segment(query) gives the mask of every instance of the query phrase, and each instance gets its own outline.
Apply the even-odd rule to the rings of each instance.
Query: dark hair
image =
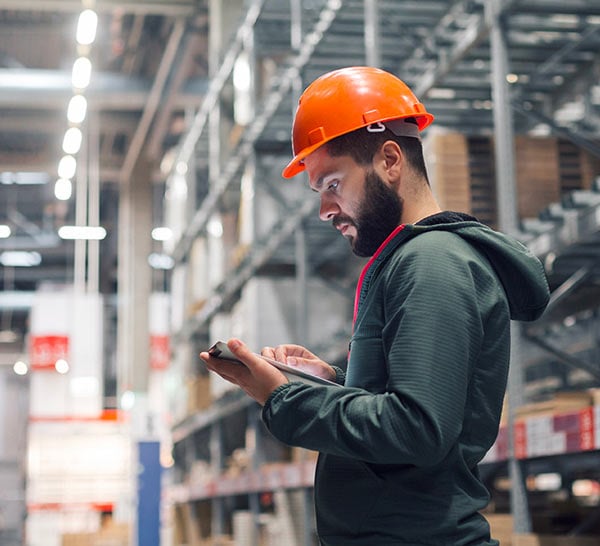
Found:
[[[388,129],[381,132],[370,132],[365,128],[361,128],[337,137],[326,143],[328,154],[334,157],[348,155],[360,165],[367,165],[371,163],[375,154],[385,141],[392,140],[398,144],[410,166],[429,183],[428,177],[423,154],[422,144],[419,138],[404,136],[398,136]]]

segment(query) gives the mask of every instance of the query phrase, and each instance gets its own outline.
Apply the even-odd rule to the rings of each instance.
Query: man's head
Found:
[[[410,209],[428,184],[420,141],[412,137],[398,137],[386,130],[373,135],[363,128],[330,141],[306,157],[305,166],[311,188],[321,196],[320,218],[331,222],[349,241],[355,254],[362,256],[371,256],[395,228],[402,222],[405,209],[405,196]]]
[[[434,120],[403,82],[389,73],[371,67],[352,67],[332,72],[321,77],[307,88],[300,99],[293,126],[293,146],[295,156],[282,173],[285,178],[306,170],[311,188],[321,195],[320,217],[334,226],[349,240],[354,252],[361,256],[371,256],[403,218],[405,196],[412,198],[421,187],[429,186],[418,132]]]
[[[362,128],[368,128],[373,133],[380,131],[383,123],[395,125],[395,135],[418,137],[418,132],[426,127],[433,121],[433,117],[418,100],[404,82],[388,72],[372,67],[347,67],[324,74],[308,86],[301,96],[294,119],[292,133],[292,142],[294,157],[283,171],[283,177],[289,178],[304,170],[304,159],[324,144],[336,138]],[[412,120],[413,124],[401,122],[408,119]]]

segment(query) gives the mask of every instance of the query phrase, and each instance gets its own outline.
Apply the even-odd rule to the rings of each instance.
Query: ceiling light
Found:
[[[149,254],[148,261],[149,265],[154,269],[163,270],[171,270],[174,266],[174,260],[169,256],[165,254],[155,253]]]
[[[0,183],[8,185],[10,184],[25,185],[42,185],[49,182],[49,176],[47,173],[39,172],[2,172],[0,175]]]
[[[63,150],[66,154],[77,154],[81,148],[82,138],[82,134],[81,130],[77,127],[70,127],[65,133],[62,146]]]
[[[71,180],[64,178],[60,178],[55,182],[54,192],[56,199],[64,201],[69,200],[72,194],[72,184]]]
[[[63,359],[58,359],[55,363],[55,368],[57,372],[61,374],[65,374],[68,373],[70,367],[67,361]]]
[[[120,405],[123,410],[131,410],[135,405],[135,393],[129,390],[126,391],[121,395]]]
[[[431,99],[453,99],[456,97],[456,93],[454,89],[448,88],[431,88],[428,92],[428,97]]]
[[[510,73],[512,74],[506,74],[506,81],[509,83],[513,84],[517,82],[519,78],[517,74]]]
[[[17,360],[13,366],[13,370],[15,374],[23,376],[27,374],[28,370],[28,367],[26,363],[21,360]]]
[[[151,235],[153,240],[158,241],[166,241],[172,238],[172,230],[167,227],[158,227],[153,229]]]
[[[63,226],[57,231],[60,238],[68,240],[103,240],[106,236],[107,233],[104,227],[78,226]]]
[[[41,262],[41,256],[38,252],[18,251],[5,251],[0,254],[0,264],[6,267],[30,267],[39,265]]]
[[[222,237],[223,233],[223,225],[221,221],[217,218],[213,218],[208,222],[207,227],[207,232],[212,236],[216,238]]]
[[[247,53],[241,52],[234,63],[233,72],[233,83],[237,91],[248,92],[250,89],[252,77]]]
[[[76,124],[83,122],[85,118],[87,110],[87,101],[83,95],[76,95],[71,98],[68,106],[67,113],[67,117],[70,122]]]
[[[73,178],[75,174],[77,165],[76,159],[70,155],[66,155],[61,158],[58,167],[58,175],[60,178],[69,179]]]
[[[8,238],[11,234],[11,230],[9,226],[8,225],[0,224],[0,238]]]
[[[79,44],[84,45],[89,45],[94,42],[96,34],[98,17],[94,11],[90,9],[85,9],[79,16],[76,34],[76,39]]]
[[[83,89],[87,88],[90,82],[91,77],[92,65],[90,60],[86,57],[79,57],[74,63],[72,73],[72,83],[75,88]]]
[[[183,175],[187,174],[188,170],[188,164],[185,162],[181,161],[177,163],[176,168],[176,172],[181,175]]]

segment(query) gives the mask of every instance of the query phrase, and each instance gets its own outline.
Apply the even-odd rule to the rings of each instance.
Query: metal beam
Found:
[[[568,128],[557,125],[554,120],[549,118],[541,113],[532,109],[529,109],[524,105],[517,101],[512,101],[511,104],[514,109],[521,114],[538,122],[548,125],[552,131],[552,132],[569,140],[578,146],[586,150],[593,155],[600,158],[600,148],[598,145]]]
[[[189,16],[201,10],[206,8],[206,2],[201,0],[96,0],[93,7],[98,13],[117,12],[131,14],[151,14],[169,16]],[[81,0],[0,0],[0,10],[44,12],[77,13],[83,9]]]
[[[554,346],[541,337],[537,336],[527,335],[527,339],[531,342],[554,356],[562,363],[573,369],[582,370],[589,374],[598,381],[600,381],[600,368],[590,363],[581,360],[569,354]]]
[[[461,32],[458,40],[449,48],[443,51],[436,65],[424,73],[413,87],[416,96],[422,98],[426,96],[430,89],[438,85],[469,52],[472,48],[476,46],[488,37],[494,21],[494,17],[498,17],[514,7],[521,0],[501,0],[494,14],[487,13],[473,18],[469,25]],[[463,2],[457,7],[456,13],[464,14],[462,3],[465,7],[469,3]],[[402,65],[399,70],[400,75],[402,71]]]
[[[187,229],[178,242],[173,253],[174,261],[183,261],[198,233],[205,227],[219,200],[243,164],[253,151],[255,143],[298,77],[311,58],[317,46],[336,17],[343,4],[342,0],[329,0],[326,5],[312,31],[305,39],[298,55],[291,60],[290,65],[276,82],[263,101],[261,110],[257,114],[242,136],[241,143],[234,156],[228,163],[221,177],[204,200],[201,206],[189,223]],[[225,80],[229,76],[235,59],[240,50],[246,32],[251,31],[260,13],[262,2],[258,2],[253,13],[248,12],[245,22],[238,30],[236,41],[227,53],[216,78],[211,82],[211,86],[190,130],[183,140],[176,163],[180,161],[188,162],[205,127],[209,113],[216,103]]]
[[[31,110],[50,110],[59,109],[64,110],[73,92],[70,71],[35,69],[0,69],[0,108]],[[139,111],[147,104],[152,87],[152,80],[115,73],[94,73],[92,81],[86,92],[90,111],[98,110]],[[206,93],[209,83],[207,78],[198,78],[186,82],[173,102],[174,107],[181,108],[198,103],[200,96]]]
[[[167,44],[156,75],[154,83],[146,104],[141,118],[133,138],[129,146],[121,171],[121,181],[127,181],[131,175],[142,150],[145,141],[152,122],[159,106],[167,80],[173,68],[173,64],[178,49],[185,32],[185,20],[181,18],[176,20]]]

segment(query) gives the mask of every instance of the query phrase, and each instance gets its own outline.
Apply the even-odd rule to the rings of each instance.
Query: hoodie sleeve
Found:
[[[497,280],[489,271],[475,271],[482,267],[447,245],[435,243],[436,238],[419,237],[420,242],[387,269],[382,303],[387,322],[382,333],[384,362],[370,362],[367,353],[361,354],[359,341],[354,339],[346,384],[357,384],[355,370],[384,365],[387,369],[387,383],[381,393],[374,394],[359,387],[338,389],[330,387],[313,387],[292,383],[277,390],[263,408],[263,418],[270,431],[282,441],[331,454],[385,464],[433,465],[442,460],[457,440],[463,426],[466,400],[473,363],[480,350],[483,337],[481,294],[487,294],[502,307],[508,324],[507,307]]]

